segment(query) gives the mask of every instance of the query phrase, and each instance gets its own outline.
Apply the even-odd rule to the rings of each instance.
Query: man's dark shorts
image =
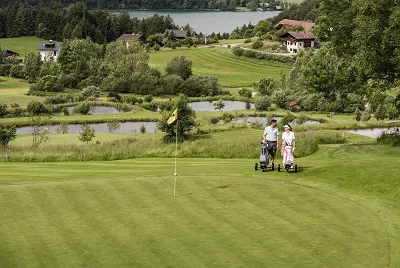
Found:
[[[277,148],[277,141],[267,141],[267,146],[269,155],[274,156],[275,156]]]

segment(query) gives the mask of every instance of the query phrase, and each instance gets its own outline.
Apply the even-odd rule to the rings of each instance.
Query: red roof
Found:
[[[143,35],[135,34],[123,34],[117,39],[119,40],[126,41],[137,40],[141,38],[142,36]]]
[[[315,36],[311,33],[303,32],[289,32],[279,36],[282,38],[286,38],[291,37],[297,40],[315,40]]]
[[[277,29],[283,28],[281,27],[285,25],[296,26],[301,26],[303,27],[305,32],[307,32],[312,29],[315,25],[315,23],[303,21],[291,20],[287,19],[283,19],[274,27],[275,29],[279,28]]]

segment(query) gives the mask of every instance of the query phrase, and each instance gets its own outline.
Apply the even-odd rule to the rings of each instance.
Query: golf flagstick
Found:
[[[178,136],[178,126],[179,120],[177,117],[176,132],[176,145],[175,160],[175,164],[174,181],[174,187],[173,196],[175,199],[176,195],[176,191],[177,175],[177,154],[178,144],[177,140]]]

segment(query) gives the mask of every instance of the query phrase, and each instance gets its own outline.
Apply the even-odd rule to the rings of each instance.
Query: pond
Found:
[[[102,106],[91,106],[91,108],[89,112],[89,114],[112,114],[121,113],[121,111],[114,107]],[[71,106],[73,107],[67,107],[68,110],[70,114],[71,114],[75,113],[73,111],[75,107],[76,106]]]
[[[266,117],[241,117],[243,118],[236,119],[231,122],[236,123],[247,123],[258,122],[265,126],[270,123],[268,122]],[[321,124],[320,122],[312,120],[307,120],[301,125],[312,125]],[[282,117],[273,117],[270,119],[276,119],[278,123],[282,120]],[[296,120],[291,123],[292,126],[298,125],[296,121]]]
[[[125,122],[120,124],[120,128],[113,132],[115,133],[122,134],[133,134],[140,133],[140,129],[142,125],[146,128],[146,133],[156,133],[157,131],[156,122]],[[94,128],[95,132],[102,133],[108,133],[110,132],[108,128],[107,123],[97,123],[88,125]],[[68,124],[68,133],[79,133],[81,130],[81,124]],[[17,129],[17,134],[32,134],[32,127],[21,127]],[[50,134],[61,133],[60,125],[54,125],[49,127]]]
[[[188,24],[198,33],[200,32],[210,34],[213,32],[218,33],[226,32],[230,33],[237,27],[241,27],[245,24],[249,24],[251,22],[254,26],[261,20],[277,16],[281,11],[267,11],[263,12],[261,11],[251,12],[207,11],[172,10],[128,10],[128,12],[131,17],[135,17],[139,19],[150,17],[156,14],[165,16],[169,15],[173,19],[174,23],[182,27]]]
[[[220,110],[215,110],[213,104],[217,102],[218,101],[204,101],[200,102],[192,102],[188,104],[194,111],[199,112],[213,112],[218,111]],[[246,110],[246,102],[234,101],[224,101],[225,107],[221,110],[226,112],[229,111],[242,110]],[[250,109],[254,109],[254,104],[250,104]]]
[[[383,132],[392,131],[399,131],[399,128],[394,127],[392,128],[383,128],[365,129],[346,130],[344,131],[347,132],[361,135],[373,138],[378,138]]]

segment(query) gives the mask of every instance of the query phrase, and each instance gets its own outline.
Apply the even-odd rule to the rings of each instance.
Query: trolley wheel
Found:
[[[265,169],[263,167],[262,172],[265,172]]]
[[[280,164],[278,164],[278,172],[280,172],[281,168],[280,169]]]
[[[271,170],[274,171],[275,166],[274,168],[274,162],[271,166]]]
[[[297,174],[298,169],[297,165],[295,165],[295,171]]]
[[[258,169],[258,163],[255,163],[255,171],[259,170]]]

